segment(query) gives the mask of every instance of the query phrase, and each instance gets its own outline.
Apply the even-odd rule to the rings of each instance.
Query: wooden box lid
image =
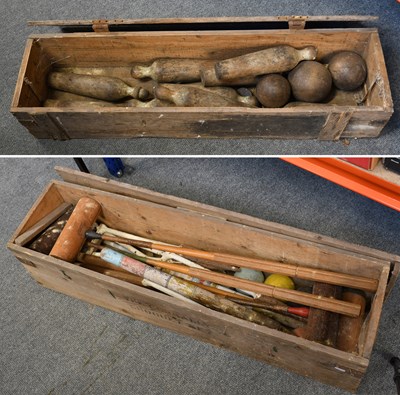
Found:
[[[194,29],[199,30],[213,29],[214,30],[225,30],[243,28],[247,29],[252,28],[271,28],[274,24],[279,23],[288,24],[289,29],[304,29],[307,22],[318,23],[355,23],[375,21],[380,17],[368,15],[334,15],[312,16],[300,16],[293,15],[289,16],[260,16],[238,17],[211,17],[189,18],[154,18],[132,19],[104,19],[82,20],[50,20],[28,21],[28,26],[57,26],[66,31],[85,31],[106,32],[111,30],[116,31],[130,30],[133,26],[137,30],[146,30],[150,28],[158,30],[188,30]]]

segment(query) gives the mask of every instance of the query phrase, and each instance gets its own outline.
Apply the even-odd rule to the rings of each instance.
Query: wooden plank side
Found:
[[[331,29],[315,31],[311,30],[297,31],[284,30],[264,31],[231,31],[215,32],[211,31],[159,32],[87,33],[72,33],[65,35],[36,35],[41,40],[41,44],[48,55],[58,63],[59,67],[69,67],[122,66],[131,64],[135,62],[149,62],[157,58],[164,57],[183,58],[224,59],[263,49],[274,45],[287,44],[297,48],[313,45],[318,46],[318,58],[320,59],[333,52],[348,49],[361,53],[365,50],[371,31],[344,29],[333,33]]]
[[[10,243],[14,243],[18,236],[30,229],[48,215],[54,210],[65,202],[64,200],[53,183],[50,183],[39,196],[31,208],[28,212],[23,220],[14,233],[10,240]]]
[[[100,190],[155,203],[174,208],[179,208],[222,219],[230,222],[248,226],[286,236],[314,243],[318,245],[324,245],[351,253],[360,254],[378,260],[382,260],[386,262],[395,261],[400,262],[400,256],[398,256],[367,247],[361,246],[296,228],[268,221],[250,216],[186,199],[160,193],[140,187],[91,174],[83,173],[79,171],[67,168],[56,166],[55,170],[60,177],[66,182]]]
[[[30,108],[26,111],[21,111],[17,108],[16,107],[12,107],[10,111],[20,124],[26,128],[29,132],[30,133],[37,138],[48,138],[48,134],[44,131],[39,128],[39,130],[31,114]]]
[[[198,109],[182,108],[178,110],[174,108],[161,108],[157,109],[142,109],[138,111],[114,109],[109,110],[101,109],[86,111],[61,111],[57,109],[51,109],[48,113],[52,119],[57,119],[64,136],[75,139],[82,138],[110,138],[110,132],[113,138],[162,137],[185,138],[254,138],[311,139],[316,138],[325,121],[325,117],[321,114],[316,113],[305,116],[289,113],[265,114],[264,109],[249,111],[234,108],[229,111],[215,111],[215,109],[202,111]]]
[[[202,307],[193,307],[186,303],[146,289],[105,276],[53,258],[42,255],[14,245],[11,249],[40,284],[68,295],[126,315],[212,344],[295,372],[350,391],[356,390],[368,365],[367,359],[352,355],[315,343],[257,325]],[[303,361],[300,365],[299,360]]]
[[[13,97],[12,102],[11,108],[17,107],[20,102],[23,101],[25,96],[29,94],[34,94],[30,91],[27,91],[26,84],[24,84],[24,78],[29,60],[29,56],[32,49],[33,41],[35,41],[31,38],[27,40],[25,48],[23,55],[19,72],[15,89]]]
[[[310,267],[317,267],[352,274],[359,274],[361,270],[364,276],[377,279],[380,275],[381,267],[384,263],[364,257],[351,254],[325,246],[320,246],[309,242],[294,240],[290,237],[252,228],[180,209],[176,209],[109,193],[56,181],[57,188],[64,200],[71,203],[75,203],[83,196],[90,196],[97,200],[102,206],[102,220],[111,227],[116,227],[120,230],[134,233],[157,240],[212,251],[225,252],[244,256],[265,258],[277,261],[299,264]]]
[[[33,111],[32,116],[36,125],[37,125],[40,130],[46,131],[47,138],[51,138],[54,140],[67,140],[70,138],[67,129],[66,129],[56,113],[49,112],[45,112],[41,109],[40,111]]]
[[[313,45],[318,46],[318,60],[333,52],[347,49],[363,53],[368,42],[370,34],[376,29],[325,29],[297,31],[286,30],[224,31],[147,32],[99,33],[77,33],[30,36],[40,40],[43,48],[52,61],[57,61],[59,67],[76,67],[125,66],[137,62],[149,62],[157,58],[167,57],[182,58],[224,59],[263,49],[274,45],[285,44],[291,45],[297,48]]]
[[[380,110],[374,109],[370,107],[364,107],[360,110],[354,112],[345,129],[341,134],[341,138],[360,138],[367,137],[369,138],[378,137],[380,133],[390,119],[392,115],[393,111],[387,109],[381,108]],[[373,154],[379,154],[379,152],[370,152]]]
[[[378,33],[376,32],[371,34],[369,41],[364,54],[368,67],[368,72],[367,79],[365,83],[365,92],[367,94],[366,104],[370,106],[378,105],[383,106],[390,114],[393,110],[393,103],[390,89],[389,78],[388,78],[384,55]]]
[[[111,25],[154,24],[178,24],[223,23],[261,22],[267,22],[288,21],[294,18],[293,16],[241,16],[237,17],[231,16],[226,17],[210,17],[188,18],[137,18],[133,19],[126,18],[122,19],[103,19],[102,22]],[[309,21],[315,21],[319,22],[328,21],[358,22],[367,21],[374,21],[380,18],[376,16],[366,15],[323,15],[319,16],[303,16]],[[99,20],[93,19],[95,20],[86,19],[88,20],[48,20],[28,21],[28,26],[91,26]]]
[[[378,289],[373,298],[373,299],[365,333],[365,338],[361,340],[362,348],[361,346],[360,353],[364,358],[370,358],[377,334],[384,300],[386,292],[386,286],[388,279],[389,272],[390,268],[385,266],[382,271],[379,281],[379,285]]]
[[[18,245],[22,246],[34,239],[40,233],[48,227],[54,222],[69,209],[71,205],[67,203],[63,203],[41,219],[33,226],[24,232],[15,239],[14,243]]]
[[[46,53],[42,49],[37,39],[31,38],[27,40],[27,42],[21,64],[15,91],[11,107],[11,112],[15,111],[20,107],[37,107],[41,106],[47,95],[46,75],[50,68],[50,62]]]
[[[46,52],[42,47],[39,40],[35,39],[34,38],[29,56],[29,60],[24,77],[24,83],[30,87],[41,105],[45,100],[47,96],[47,74],[50,70],[51,66],[51,62]],[[35,104],[21,101],[17,104],[21,107],[35,106]]]

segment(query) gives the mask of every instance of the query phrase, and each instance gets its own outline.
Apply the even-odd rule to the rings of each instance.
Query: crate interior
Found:
[[[82,196],[89,196],[97,200],[102,206],[102,213],[99,220],[110,227],[160,241],[212,251],[218,251],[253,257],[257,257],[287,262],[334,271],[363,276],[379,280],[378,292],[383,293],[387,284],[381,279],[383,264],[352,253],[346,253],[340,250],[276,233],[236,224],[215,217],[205,216],[199,213],[149,202],[62,182],[54,182],[39,199],[37,203],[27,215],[26,219],[17,231],[15,237],[29,229],[63,202],[75,204]],[[365,319],[359,342],[360,352],[359,356],[369,358],[376,335],[376,329],[382,306],[382,300],[377,300],[376,294],[366,294],[372,305]]]
[[[158,58],[168,57],[175,58],[223,59],[281,44],[286,44],[298,48],[313,45],[318,48],[318,60],[324,62],[332,53],[342,50],[355,51],[364,57],[368,66],[368,77],[363,87],[357,91],[348,92],[349,96],[362,97],[375,80],[376,81],[362,106],[355,108],[364,108],[370,106],[390,107],[390,94],[378,33],[372,29],[327,29],[298,31],[282,30],[232,31],[145,32],[93,33],[75,33],[32,36],[32,43],[25,55],[26,59],[21,67],[20,84],[14,103],[15,107],[39,107],[51,94],[46,84],[46,77],[50,70],[77,67],[82,69],[89,68],[119,68],[122,77],[127,83],[132,82],[129,76],[129,68],[136,63],[149,63]],[[266,111],[275,110],[262,108],[253,111]],[[134,108],[130,111],[139,110]]]

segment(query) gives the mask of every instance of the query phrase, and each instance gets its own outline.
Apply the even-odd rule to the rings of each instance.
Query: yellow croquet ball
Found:
[[[267,285],[274,286],[280,288],[291,289],[291,290],[295,289],[295,285],[293,281],[290,277],[280,274],[272,274],[268,276],[264,282]]]

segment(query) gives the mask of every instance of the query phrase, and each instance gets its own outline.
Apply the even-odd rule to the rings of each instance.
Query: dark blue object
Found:
[[[123,176],[125,167],[121,159],[119,158],[103,158],[109,172],[114,176],[119,178]]]

